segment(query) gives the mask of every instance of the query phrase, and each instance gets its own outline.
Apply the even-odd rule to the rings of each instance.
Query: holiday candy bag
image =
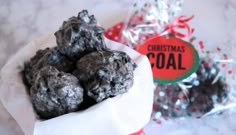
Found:
[[[189,77],[178,82],[166,85],[164,84],[158,85],[156,88],[155,93],[153,117],[156,120],[162,116],[166,118],[189,117],[189,116],[199,118],[215,114],[220,114],[227,110],[231,112],[235,106],[235,88],[234,90],[235,82],[235,77],[233,69],[235,65],[235,60],[229,55],[225,53],[230,50],[226,49],[223,49],[217,46],[212,45],[206,42],[195,40],[193,43],[200,57],[198,69]]]
[[[154,79],[157,85],[155,92],[153,111],[153,118],[156,120],[162,117],[166,118],[187,117],[192,116],[198,118],[214,114],[220,114],[225,110],[233,110],[235,106],[235,97],[234,82],[235,77],[233,69],[236,63],[229,52],[233,52],[228,48],[230,47],[224,48],[196,39],[193,35],[194,30],[189,26],[188,22],[192,20],[193,16],[190,17],[178,16],[180,10],[183,3],[183,1],[175,0],[157,0],[155,1],[148,0],[144,1],[139,1],[135,2],[127,19],[124,23],[120,23],[107,31],[106,36],[111,39],[126,44],[131,47],[135,48],[140,52],[148,56],[152,66]],[[179,72],[172,71],[176,68]]]

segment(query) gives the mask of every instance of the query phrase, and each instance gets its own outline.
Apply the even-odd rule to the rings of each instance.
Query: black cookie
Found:
[[[32,86],[30,95],[31,95],[33,105],[36,111],[40,118],[45,119],[47,119],[62,115],[71,112],[78,111],[78,109],[83,100],[83,89],[80,85],[78,79],[74,76],[73,75],[62,72],[60,72],[55,68],[51,66],[46,66],[39,71],[36,78],[34,85]]]
[[[60,52],[66,55],[72,59],[77,59],[90,52],[100,50],[102,50],[107,47],[105,46],[103,34],[104,34],[104,30],[101,26],[97,26],[97,22],[93,15],[89,15],[87,10],[82,10],[84,11],[79,12],[78,16],[69,18],[69,20],[64,22],[60,29],[55,33],[57,44],[60,50]]]
[[[69,73],[70,72],[72,72],[75,68],[75,62],[74,62],[63,55],[59,52],[57,47],[51,49],[47,48],[46,49],[37,51],[36,55],[32,58],[31,58],[29,62],[26,62],[24,71],[24,75],[26,83],[30,86],[31,86],[35,83],[34,82],[36,75],[41,68],[48,65],[56,67],[58,70]]]
[[[80,59],[77,63],[77,69],[75,73],[76,75],[83,85],[89,97],[93,98],[95,101],[99,102],[110,97],[113,97],[119,94],[125,93],[133,84],[133,72],[136,66],[136,65],[126,53],[122,52],[106,50],[103,51],[97,51],[86,55]]]
[[[186,116],[194,116],[199,117],[210,111],[218,104],[222,104],[228,102],[228,95],[229,91],[225,80],[221,76],[221,70],[215,62],[208,62],[204,59],[202,59],[198,70],[194,73],[188,78],[180,82],[174,84],[168,85],[161,85],[157,86],[155,93],[155,99],[154,104],[156,107],[156,112],[157,116],[177,117]]]
[[[189,114],[193,115],[197,115],[206,113],[212,110],[216,104],[221,104],[227,102],[228,98],[228,88],[226,83],[222,78],[220,74],[220,70],[218,66],[214,63],[208,63],[204,60],[202,60],[200,66],[197,71],[197,78],[199,81],[199,85],[193,85],[193,86],[189,91],[190,104],[188,108]]]
[[[207,95],[217,97],[213,99],[215,103],[222,103],[226,101],[228,97],[228,89],[227,84],[225,80],[223,80],[220,69],[219,68],[216,63],[208,63],[204,60],[202,60],[199,68],[197,71],[198,80],[200,81],[200,85],[193,87],[193,89],[196,89],[200,91],[204,94]]]

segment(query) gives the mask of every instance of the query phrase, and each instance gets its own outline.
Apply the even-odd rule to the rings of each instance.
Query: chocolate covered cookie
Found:
[[[86,55],[80,59],[77,63],[77,69],[75,73],[76,75],[83,85],[86,91],[88,96],[92,98],[97,102],[103,101],[105,99],[127,92],[129,88],[133,85],[133,73],[136,66],[136,65],[126,53],[117,51],[105,50],[103,51],[97,51]]]
[[[188,78],[180,82],[173,84],[165,85],[161,85],[157,86],[155,93],[155,99],[154,103],[157,109],[155,110],[158,115],[156,116],[175,117],[190,116],[194,116],[198,117],[203,115],[209,112],[213,109],[215,105],[220,104],[226,103],[228,99],[228,95],[229,91],[226,82],[223,80],[220,69],[215,62],[208,62],[204,59],[202,59],[198,70],[194,73]]]
[[[32,58],[31,57],[30,61],[25,63],[25,68],[23,74],[24,72],[25,80],[28,85],[32,86],[34,83],[36,75],[40,69],[44,67],[45,66],[49,66],[47,65],[53,66],[59,70],[64,72],[68,72],[68,73],[74,70],[75,66],[75,62],[74,62],[59,52],[57,47],[51,49],[49,48],[45,48],[47,49],[37,51],[36,55]]]
[[[93,51],[103,50],[103,49],[107,47],[105,46],[103,34],[104,34],[104,29],[101,27],[97,25],[97,22],[93,15],[89,15],[87,11],[87,10],[80,11],[77,17],[72,17],[65,21],[59,30],[55,33],[57,44],[61,53],[65,55],[66,55],[72,59],[76,59],[80,58],[86,54]]]
[[[226,83],[223,79],[219,68],[216,63],[208,63],[204,60],[202,60],[200,66],[197,71],[196,74],[197,74],[197,78],[199,81],[199,85],[193,85],[193,86],[189,91],[189,105],[188,110],[190,115],[196,115],[198,116],[207,113],[213,109],[215,105],[220,104],[227,103],[229,90]]]
[[[74,76],[70,74],[58,71],[57,69],[51,66],[46,66],[41,69],[37,74],[37,76],[35,82],[30,91],[30,93],[33,105],[35,109],[35,110],[40,117],[41,118],[46,119],[51,118],[65,114],[71,112],[77,111],[81,104],[83,100],[83,89],[79,83],[78,79]]]
[[[93,15],[88,14],[87,10],[84,10],[79,13],[77,17],[72,17],[65,21],[62,26],[55,34],[57,43],[56,47],[37,51],[36,55],[27,62],[25,63],[25,67],[23,73],[24,82],[28,86],[31,99],[35,110],[40,118],[44,119],[48,119],[72,112],[86,109],[91,106],[108,98],[127,92],[129,88],[133,85],[134,77],[133,73],[136,65],[126,53],[122,52],[109,50],[106,46],[103,37],[104,29],[97,25],[97,22]]]

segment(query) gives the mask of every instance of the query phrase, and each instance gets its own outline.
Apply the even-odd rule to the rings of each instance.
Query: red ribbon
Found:
[[[145,133],[143,129],[141,129],[141,130],[135,133],[129,135],[145,135]]]
[[[188,38],[193,34],[194,30],[192,27],[191,29],[189,24],[188,23],[195,17],[193,16],[192,16],[188,18],[185,17],[185,16],[181,16],[179,17],[174,21],[172,25],[167,28],[167,32],[173,34],[178,37],[183,38]],[[185,33],[179,33],[181,32],[177,31],[177,29],[187,30],[187,33],[183,34]]]

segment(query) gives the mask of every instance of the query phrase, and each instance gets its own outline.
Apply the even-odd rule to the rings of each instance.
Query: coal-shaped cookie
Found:
[[[97,51],[86,55],[80,59],[77,63],[77,69],[75,73],[78,78],[87,92],[87,95],[92,98],[97,102],[99,102],[110,97],[113,97],[119,94],[125,93],[133,84],[133,80],[134,76],[133,73],[136,66],[136,65],[126,53],[117,51],[103,50],[105,51]]]
[[[198,79],[200,83],[198,86],[193,87],[193,89],[197,89],[201,91],[201,93],[214,97],[214,102],[217,103],[221,103],[226,102],[226,101],[228,98],[228,89],[226,81],[223,79],[222,74],[218,65],[214,62],[208,63],[210,62],[206,62],[206,60],[202,60],[200,66],[197,71],[196,74],[197,72]]]
[[[93,15],[89,15],[87,10],[82,10],[84,11],[79,12],[78,16],[69,18],[69,20],[64,22],[60,29],[55,33],[57,44],[60,50],[60,52],[66,55],[72,59],[77,59],[90,52],[100,50],[102,50],[107,47],[105,46],[103,34],[104,34],[104,29],[101,27],[97,25],[97,22]]]
[[[166,85],[159,85],[155,92],[155,99],[154,103],[156,107],[156,116],[178,117],[185,116],[194,116],[198,117],[202,115],[211,111],[217,104],[221,104],[226,103],[228,99],[228,95],[229,91],[225,80],[221,76],[221,70],[215,62],[208,62],[204,59],[202,59],[198,70],[194,73],[188,78],[180,82],[174,84]]]
[[[31,57],[30,61],[25,63],[25,67],[23,73],[24,79],[25,77],[25,82],[30,86],[32,86],[34,83],[35,77],[39,70],[45,66],[50,65],[55,67],[59,70],[64,72],[68,72],[68,73],[74,70],[75,66],[75,62],[74,62],[63,55],[59,52],[57,47],[51,49],[49,48],[45,48],[47,49],[37,51],[36,55],[32,58]]]
[[[35,82],[30,91],[30,93],[33,105],[36,111],[40,118],[45,119],[47,119],[62,115],[71,112],[78,111],[78,109],[83,100],[83,89],[79,83],[78,79],[74,76],[70,74],[58,71],[57,69],[51,66],[46,66],[39,71],[36,78]]]
[[[197,115],[206,113],[210,111],[214,108],[216,104],[219,104],[226,103],[228,99],[228,88],[226,83],[221,76],[221,73],[219,68],[216,63],[208,63],[204,60],[202,60],[200,66],[197,71],[197,78],[199,81],[199,85],[195,85],[189,90],[189,94],[190,104],[188,108],[189,114],[192,115]]]

